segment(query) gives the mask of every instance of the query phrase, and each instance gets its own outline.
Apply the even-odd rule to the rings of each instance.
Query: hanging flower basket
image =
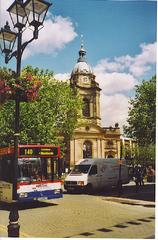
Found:
[[[26,102],[34,101],[37,99],[39,90],[41,86],[41,82],[38,76],[35,76],[30,73],[26,72],[22,73],[22,74],[18,79],[16,78],[14,73],[13,72],[0,69],[0,104],[2,104],[6,102],[8,100],[14,100],[18,97],[19,101]]]
[[[0,104],[3,104],[6,100],[10,99],[11,89],[8,85],[7,87],[6,81],[1,79],[0,80]]]

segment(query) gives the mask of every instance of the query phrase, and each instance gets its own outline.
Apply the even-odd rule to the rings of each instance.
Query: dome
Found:
[[[85,62],[77,62],[74,67],[72,73],[73,74],[78,73],[82,73],[93,74],[93,71],[90,65]]]
[[[79,56],[78,60],[73,69],[72,74],[81,73],[89,74],[93,74],[93,71],[91,67],[86,61],[85,57],[86,53],[85,49],[83,48],[83,44],[82,44],[80,49],[79,52]]]

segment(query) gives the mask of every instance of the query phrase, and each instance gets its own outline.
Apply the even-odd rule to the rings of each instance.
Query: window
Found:
[[[113,141],[112,140],[108,140],[107,143],[107,145],[112,146],[113,145]]]
[[[47,158],[19,158],[18,163],[18,180],[19,182],[32,181],[34,182],[37,181],[49,180],[56,179],[58,175],[58,168],[57,159]]]
[[[86,98],[84,98],[83,101],[83,108],[82,112],[84,117],[90,117],[90,101]]]
[[[97,173],[97,166],[95,165],[94,164],[91,168],[89,175],[96,175]]]
[[[72,171],[71,174],[75,174],[76,172],[76,174],[81,173],[86,173],[84,174],[88,173],[89,170],[91,165],[76,165]]]
[[[83,158],[88,158],[92,157],[92,143],[89,141],[85,141],[83,145]]]

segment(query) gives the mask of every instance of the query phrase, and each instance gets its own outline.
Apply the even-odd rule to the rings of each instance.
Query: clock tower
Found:
[[[100,91],[99,84],[95,80],[95,76],[91,67],[86,60],[86,52],[84,48],[82,42],[79,52],[79,56],[77,62],[74,67],[71,74],[70,83],[72,88],[77,88],[81,97],[83,102],[82,115],[82,119],[79,119],[78,123],[78,127],[75,129],[71,138],[67,145],[66,164],[67,166],[72,167],[81,159],[86,158],[95,158],[120,157],[120,130],[117,123],[114,127],[101,127],[100,106]]]
[[[79,51],[79,57],[76,64],[75,65],[71,74],[70,83],[72,87],[74,87],[78,88],[78,89],[83,101],[83,107],[82,111],[83,119],[85,119],[90,123],[100,126],[101,122],[100,113],[100,90],[99,85],[95,80],[95,76],[91,67],[87,62],[85,56],[86,56],[86,52],[82,44],[81,43],[81,47]]]

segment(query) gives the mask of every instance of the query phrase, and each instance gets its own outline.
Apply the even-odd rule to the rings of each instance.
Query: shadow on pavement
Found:
[[[149,184],[147,183],[142,186],[140,186],[138,192],[136,192],[136,187],[134,184],[130,185],[123,185],[122,192],[123,193],[119,193],[116,187],[111,188],[107,188],[101,191],[94,192],[90,195],[98,196],[111,197],[118,197],[131,199],[147,201],[155,201],[155,183],[151,183]],[[71,192],[72,196],[74,194],[87,194],[84,192],[78,192],[74,191],[76,192]],[[66,190],[64,193],[65,194],[67,194]]]
[[[57,206],[58,204],[51,203],[45,202],[36,201],[34,202],[18,203],[18,210],[21,211],[19,210],[24,210],[38,208],[53,206]],[[1,202],[0,205],[0,210],[3,210],[10,211],[11,205],[12,204]]]
[[[146,184],[142,186],[141,185],[136,193],[136,186],[134,185],[124,185],[122,189],[122,193],[119,193],[117,189],[115,188],[105,190],[99,193],[96,194],[98,195],[105,196],[109,196],[125,198],[133,199],[137,200],[150,201],[155,201],[155,183],[151,184]]]

